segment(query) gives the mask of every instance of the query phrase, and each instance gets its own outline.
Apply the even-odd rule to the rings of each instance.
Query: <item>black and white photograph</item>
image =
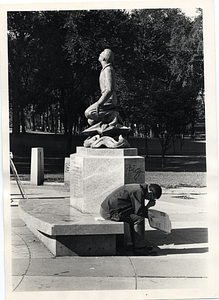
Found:
[[[218,172],[215,31],[214,22],[214,1],[156,1],[120,1],[27,3],[0,4],[1,44],[0,52],[1,80],[2,205],[4,282],[5,300],[48,299],[105,299],[214,299],[218,299]]]

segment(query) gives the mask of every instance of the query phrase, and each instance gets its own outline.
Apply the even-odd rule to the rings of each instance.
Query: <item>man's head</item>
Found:
[[[148,208],[155,206],[156,202],[156,199],[159,199],[161,197],[162,191],[161,187],[157,184],[149,184],[146,186],[145,197],[148,201],[149,199],[149,201],[145,208],[145,214],[147,218],[147,212]]]
[[[107,63],[112,63],[114,59],[114,54],[110,49],[106,49],[102,52],[101,53],[99,57],[99,60],[100,62],[105,61]]]
[[[150,201],[155,201],[155,200],[160,198],[162,193],[162,191],[161,187],[157,184],[148,184],[147,186],[146,184],[145,197],[145,198],[149,200]]]
[[[160,186],[161,185],[155,184],[148,184],[148,194],[151,195],[152,193],[154,201],[155,199],[159,199],[160,198],[162,194],[162,190]]]

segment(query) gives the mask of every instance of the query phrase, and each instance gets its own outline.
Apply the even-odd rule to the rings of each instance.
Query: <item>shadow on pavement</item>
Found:
[[[159,255],[183,254],[196,253],[204,253],[209,251],[207,245],[198,245],[200,244],[204,244],[208,243],[208,228],[180,228],[178,229],[173,229],[170,234],[165,234],[164,232],[157,230],[147,230],[145,233],[145,237],[149,244],[153,245],[157,251]],[[123,239],[123,235],[119,235],[117,238],[117,243],[118,247],[117,251],[117,255],[132,255],[132,249],[124,249]]]
[[[185,244],[208,243],[208,229],[206,228],[180,228],[176,229],[172,229],[171,233],[169,234],[165,234],[164,232],[157,230],[150,230],[145,232],[145,236],[147,240],[148,240],[153,244],[158,245],[156,246],[167,244],[165,245],[172,244],[178,245]]]

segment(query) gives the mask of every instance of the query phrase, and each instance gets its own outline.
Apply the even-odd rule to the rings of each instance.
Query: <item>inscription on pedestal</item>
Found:
[[[144,174],[145,172],[142,167],[141,169],[138,165],[132,164],[128,164],[126,167],[126,171],[125,169],[126,175],[128,178],[131,177],[137,182],[139,178],[142,173]]]
[[[144,183],[145,179],[145,171],[144,158],[140,157],[134,159],[130,158],[129,159],[125,159],[125,184],[138,183]]]
[[[82,171],[83,164],[80,158],[78,157],[77,157],[73,166],[73,172],[74,176],[73,185],[73,193],[75,197],[83,197],[83,169]]]

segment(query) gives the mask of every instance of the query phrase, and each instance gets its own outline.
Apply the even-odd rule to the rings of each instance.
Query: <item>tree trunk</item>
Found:
[[[66,148],[67,156],[68,156],[70,155],[72,151],[71,147],[72,141],[72,133],[73,123],[72,120],[68,127],[68,130],[66,135],[67,139],[67,150]]]
[[[42,113],[41,120],[41,126],[42,132],[45,132],[45,120],[44,113]]]
[[[180,135],[180,150],[181,152],[184,142],[184,135]]]
[[[13,100],[13,108],[12,123],[13,123],[12,126],[13,126],[12,129],[12,134],[19,134],[20,132],[19,116],[19,108],[18,104],[16,100]]]
[[[161,167],[164,168],[165,168],[165,162],[166,164],[165,159],[165,151],[162,150],[162,154],[161,163]]]
[[[67,150],[67,156],[70,156],[71,152],[72,137],[72,132],[68,132],[66,136],[67,136],[67,147],[66,152]]]
[[[147,158],[148,156],[148,142],[147,131],[147,127],[145,124],[145,154]]]
[[[54,116],[52,107],[50,107],[50,112],[51,120],[50,122],[51,126],[51,132],[54,132]]]
[[[57,108],[55,105],[54,112],[54,132],[57,133],[58,131],[58,115]]]
[[[18,87],[19,74],[18,67],[15,63],[14,72],[13,86],[12,93],[12,107],[13,111],[12,116],[12,134],[19,134],[20,132],[19,112],[19,100],[18,102],[19,96],[19,85]]]
[[[173,148],[173,153],[175,154],[176,153],[175,144],[175,140],[173,136],[172,140]]]
[[[49,123],[49,113],[48,108],[47,106],[46,117],[46,131],[49,132],[50,132]]]
[[[32,130],[35,131],[36,130],[35,121],[35,112],[32,112],[31,118],[32,122]]]
[[[25,133],[26,131],[26,127],[25,129],[26,125],[25,127],[26,124],[25,119],[24,110],[25,109],[21,108],[21,119],[22,133]]]
[[[171,149],[171,137],[168,133],[166,136],[163,136],[160,138],[159,139],[161,146],[161,155],[162,153],[161,167],[164,168],[166,167],[166,160],[165,158],[166,152],[170,147]]]

